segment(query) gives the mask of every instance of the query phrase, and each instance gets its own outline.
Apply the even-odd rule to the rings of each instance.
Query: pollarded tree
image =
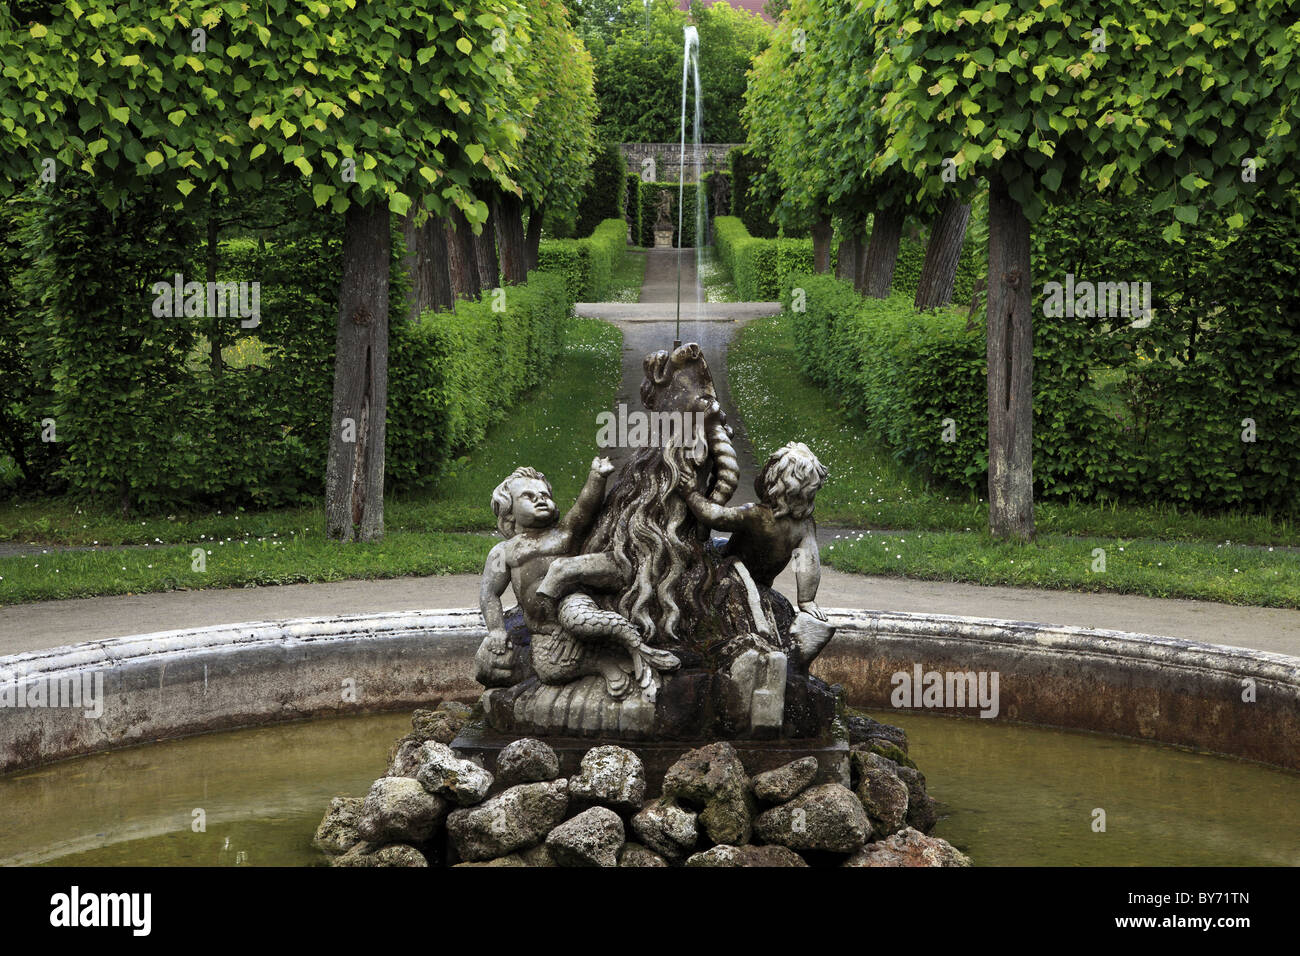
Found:
[[[513,0],[474,0],[466,6],[443,0],[267,0],[263,3],[180,4],[158,0],[69,0],[24,25],[0,9],[0,122],[10,146],[0,158],[0,192],[9,193],[48,171],[89,176],[110,206],[127,194],[149,192],[166,202],[205,204],[209,190],[227,193],[259,189],[272,174],[292,166],[303,179],[305,202],[330,205],[345,216],[332,423],[327,470],[327,530],[332,537],[371,539],[382,536],[390,220],[418,203],[436,216],[458,209],[471,224],[487,221],[488,206],[474,196],[471,184],[486,173],[505,190],[516,187],[510,175],[522,131],[509,106],[519,93],[514,71],[526,47],[522,8]]]
[[[594,155],[596,106],[593,60],[570,23],[567,11],[555,0],[530,0],[530,51],[520,73],[521,82],[536,102],[524,123],[525,131],[518,175],[519,193],[501,192],[498,201],[497,232],[501,247],[502,271],[506,281],[523,282],[529,268],[535,268],[542,221],[548,210],[570,214],[582,198]],[[526,208],[529,214],[529,236],[524,236],[522,215]]]
[[[872,11],[847,0],[795,0],[782,18],[771,47],[758,60],[752,73],[745,116],[750,128],[751,148],[768,157],[781,199],[778,212],[785,226],[812,224],[817,269],[828,268],[829,214],[838,214],[846,228],[841,243],[840,274],[869,296],[884,297],[889,293],[906,216],[934,217],[930,244],[917,301],[922,308],[944,303],[950,295],[969,210],[960,195],[960,183],[938,200],[915,200],[913,178],[900,168],[873,167],[888,133],[877,111],[886,88],[870,80],[875,29]],[[869,214],[873,223],[865,245],[860,235]]]
[[[1277,156],[1295,115],[1296,73],[1271,75],[1268,69],[1291,61],[1285,49],[1295,19],[1284,0],[1266,0],[1240,8],[1231,0],[1114,3],[1104,6],[1070,0],[1044,0],[1025,12],[997,0],[887,0],[877,6],[873,81],[888,88],[881,107],[890,136],[876,159],[875,169],[901,168],[915,177],[918,197],[938,195],[945,189],[944,168],[963,178],[989,179],[989,283],[987,303],[990,527],[997,536],[1027,539],[1033,536],[1031,224],[1049,202],[1083,184],[1104,188],[1113,182],[1129,194],[1140,186],[1156,198],[1153,209],[1170,211],[1166,237],[1176,241],[1180,222],[1193,223],[1207,208],[1223,209],[1238,224],[1248,215],[1255,184],[1242,182],[1243,166],[1256,156]],[[1286,187],[1286,174],[1275,169],[1270,188]]]
[[[746,151],[767,160],[749,187],[771,197],[775,220],[788,231],[796,231],[828,218],[826,198],[828,189],[826,167],[808,162],[804,151],[809,148],[812,120],[820,105],[821,91],[812,87],[811,58],[803,56],[804,45],[794,17],[788,14],[774,29],[771,45],[756,57],[749,73],[741,116],[746,129]],[[818,271],[825,271],[829,262],[829,239],[824,243],[814,243],[814,258]]]

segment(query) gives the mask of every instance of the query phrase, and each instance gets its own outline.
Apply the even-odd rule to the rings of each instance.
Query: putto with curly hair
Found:
[[[608,585],[617,579],[617,569],[601,555],[575,556],[577,542],[588,532],[603,499],[606,481],[614,466],[606,458],[595,458],[575,505],[561,518],[544,474],[530,467],[516,468],[494,491],[491,504],[504,540],[490,550],[482,581],[479,603],[489,632],[476,655],[477,677],[487,687],[513,680],[514,655],[505,627],[501,596],[511,586],[532,637],[532,666],[542,683],[563,684],[590,674],[603,677],[610,698],[620,699],[639,689],[652,701],[660,682],[659,671],[675,669],[681,662],[669,652],[644,646],[636,627],[619,613],[600,608],[585,590],[590,585]]]
[[[791,441],[772,454],[755,480],[755,490],[760,500],[772,508],[773,517],[778,518],[788,516],[794,519],[804,519],[812,515],[816,493],[822,486],[829,473],[805,443]]]
[[[511,488],[513,482],[522,479],[537,481],[544,484],[548,495],[553,494],[551,486],[545,475],[531,467],[523,466],[517,468],[494,489],[491,499],[491,505],[500,534],[506,538],[513,537],[516,532],[514,513],[514,498]]]
[[[756,583],[770,587],[787,565],[793,563],[796,577],[798,608],[821,621],[827,620],[814,601],[820,582],[820,565],[813,512],[816,493],[824,484],[828,471],[805,444],[791,441],[772,454],[755,480],[755,488],[761,503],[730,507],[711,502],[686,481],[688,507],[700,522],[712,528],[733,532],[724,549],[724,555],[738,557]]]

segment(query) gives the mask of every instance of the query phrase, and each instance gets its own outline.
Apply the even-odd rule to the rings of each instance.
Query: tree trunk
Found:
[[[414,206],[402,220],[402,230],[406,251],[402,261],[403,267],[409,279],[406,304],[406,313],[409,321],[417,321],[421,312],[430,307],[432,299],[432,264],[428,257],[427,220],[425,226],[416,226],[416,220],[419,209]]]
[[[841,237],[838,253],[836,268],[836,275],[839,279],[854,283],[856,288],[858,281],[858,274],[861,255],[861,245],[860,234],[850,226],[849,232]]]
[[[510,192],[498,197],[494,215],[497,241],[499,249],[502,280],[507,283],[521,283],[526,281],[528,269],[527,251],[522,214],[522,200]]]
[[[530,214],[526,236],[526,251],[528,267],[530,271],[538,268],[539,247],[545,210],[543,205],[534,208]]]
[[[483,224],[482,231],[474,238],[476,262],[478,267],[479,290],[494,289],[500,285],[500,275],[496,241],[495,215],[490,204],[488,220]]]
[[[430,218],[423,229],[423,237],[428,253],[430,276],[430,300],[429,307],[436,310],[448,310],[454,307],[455,296],[450,273],[450,256],[444,220]]]
[[[946,305],[951,301],[956,273],[959,263],[970,215],[970,206],[951,198],[944,205],[933,221],[914,304],[917,309],[932,309]]]
[[[212,190],[209,194],[209,199],[206,229],[206,274],[207,288],[211,289],[216,281],[219,268],[219,245],[220,223],[218,217],[218,203],[216,191]],[[211,369],[214,375],[220,375],[225,367],[222,355],[223,339],[220,321],[216,316],[210,316],[208,327]]]
[[[812,230],[814,265],[814,272],[819,273],[830,273],[830,249],[832,233],[831,223],[828,216],[821,216],[813,225]]]
[[[989,263],[987,323],[989,462],[988,482],[990,530],[995,537],[1029,540],[1034,536],[1032,450],[1032,380],[1033,340],[1030,259],[1030,226],[1019,203],[1010,196],[1005,181],[995,176],[990,179],[989,214]]]
[[[892,206],[877,212],[873,218],[871,235],[863,257],[861,292],[869,297],[884,298],[888,296],[894,274],[904,218],[902,206]]]
[[[452,208],[446,218],[444,227],[450,282],[453,293],[457,298],[476,298],[480,290],[478,272],[472,230],[460,209]]]
[[[339,316],[337,329],[332,421],[326,476],[327,536],[343,541],[379,539],[383,534],[383,500],[387,378],[390,234],[390,216],[386,204],[373,200],[363,206],[353,203],[346,212]]]

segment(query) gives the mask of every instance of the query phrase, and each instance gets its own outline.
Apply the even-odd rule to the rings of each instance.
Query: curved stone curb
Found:
[[[85,688],[102,679],[102,716],[87,716],[87,707],[10,707],[0,707],[0,773],[55,760],[155,740],[287,720],[398,710],[449,697],[474,700],[482,690],[472,679],[472,657],[486,632],[478,610],[462,609],[245,623],[126,637],[0,657],[0,695],[31,694],[34,685],[76,681]]]
[[[902,682],[894,675],[917,672],[998,674],[998,718],[1151,740],[1243,758],[1300,770],[1300,658],[1256,650],[1106,629],[1042,625],[1028,622],[865,610],[839,610],[829,612],[839,631],[813,668],[819,677],[845,687],[849,704],[882,712],[895,709],[890,697]],[[902,708],[943,714],[974,716],[979,707]]]
[[[29,694],[33,684],[102,678],[103,715],[87,718],[84,708],[0,707],[0,773],[148,741],[287,720],[408,709],[448,696],[473,701],[482,690],[473,680],[473,655],[486,631],[477,609],[453,609],[235,624],[117,638],[0,658],[0,695]],[[819,677],[842,684],[852,705],[889,712],[895,673],[921,671],[997,673],[999,718],[1173,743],[1300,770],[1300,658],[1150,635],[989,619],[864,610],[826,609],[839,631],[814,668]],[[1255,703],[1242,702],[1243,681],[1253,681]],[[975,715],[977,707],[934,712]]]

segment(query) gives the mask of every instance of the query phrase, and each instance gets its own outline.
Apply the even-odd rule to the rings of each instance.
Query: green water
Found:
[[[877,713],[876,717],[907,728],[912,753],[947,815],[934,832],[971,854],[977,865],[1300,865],[1300,775],[1180,750],[1103,737],[961,719]],[[0,778],[0,864],[121,865],[319,865],[324,861],[309,841],[332,795],[362,795],[383,771],[389,746],[410,727],[408,715],[385,715],[277,726],[187,739],[83,758]],[[1106,832],[1092,832],[1094,808],[1106,811]],[[206,833],[193,830],[194,809],[206,812]]]
[[[0,778],[0,864],[41,863],[75,866],[160,865],[205,866],[247,865],[288,866],[319,865],[325,861],[310,841],[333,795],[364,795],[375,778],[383,774],[390,745],[411,727],[409,714],[388,715],[295,723],[176,740],[68,761]],[[206,832],[194,832],[196,808],[206,812]]]
[[[902,727],[908,732],[910,755],[927,777],[928,792],[943,804],[944,817],[932,832],[971,854],[976,865],[1252,866],[1263,865],[1300,865],[1300,775],[1233,760],[1123,739],[967,719],[877,713],[876,718]],[[1094,809],[1105,810],[1105,832],[1093,832]]]

